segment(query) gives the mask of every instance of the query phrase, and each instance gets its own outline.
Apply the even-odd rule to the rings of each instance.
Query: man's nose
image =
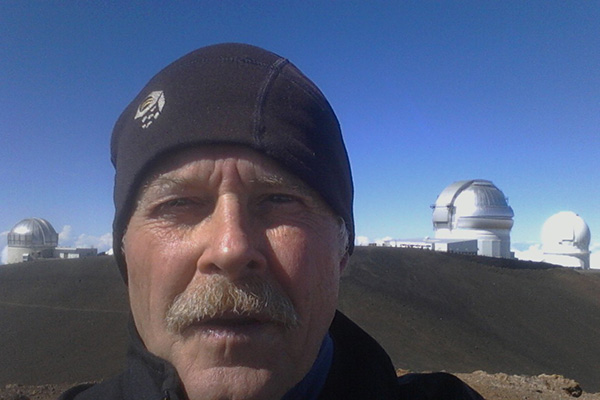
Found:
[[[245,277],[245,275],[258,272],[266,268],[266,259],[258,246],[264,233],[259,231],[247,207],[236,196],[222,196],[218,201],[208,223],[207,231],[202,233],[208,235],[207,245],[199,259],[197,267],[204,273],[219,273],[227,275],[232,280]]]

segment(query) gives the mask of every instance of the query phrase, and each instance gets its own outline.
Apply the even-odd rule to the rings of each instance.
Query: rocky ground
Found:
[[[557,375],[549,375],[529,376],[509,375],[501,373],[492,375],[482,371],[478,371],[468,374],[456,374],[476,390],[487,400],[515,400],[519,399],[536,400],[557,400],[577,398],[581,400],[600,400],[600,393],[592,394],[583,392],[576,381]],[[0,400],[55,400],[61,392],[74,385],[69,384],[32,386],[9,384],[0,389]]]
[[[509,375],[501,373],[497,374],[489,374],[482,371],[477,371],[470,374],[456,374],[463,380],[480,393],[486,400],[513,400],[517,399],[538,400],[557,400],[578,398],[582,400],[600,400],[600,393],[591,394],[583,392],[578,383],[570,379],[565,378],[559,375],[545,375],[531,376]]]
[[[65,390],[72,386],[67,384],[59,385],[44,385],[34,386],[15,384],[8,384],[1,388],[0,389],[0,400],[54,400]]]

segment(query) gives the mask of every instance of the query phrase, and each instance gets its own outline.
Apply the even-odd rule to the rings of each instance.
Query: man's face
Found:
[[[340,271],[347,261],[340,234],[340,223],[317,193],[267,158],[251,150],[233,146],[209,146],[180,152],[162,162],[141,190],[123,242],[128,271],[130,302],[136,326],[145,344],[150,351],[174,364],[190,398],[218,399],[249,398],[256,399],[279,398],[308,372],[314,361],[334,314],[337,300]],[[179,295],[178,307],[171,307]],[[266,295],[263,287],[271,289]],[[292,307],[285,307],[286,300]]]

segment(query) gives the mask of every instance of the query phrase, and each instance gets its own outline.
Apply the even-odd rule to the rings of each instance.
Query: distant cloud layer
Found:
[[[112,233],[106,233],[100,236],[96,236],[84,234],[79,235],[75,241],[74,247],[92,247],[97,248],[99,252],[104,252],[108,250],[112,247]]]
[[[514,253],[516,258],[520,260],[534,261],[539,262],[543,259],[543,252],[540,244],[532,244],[525,250],[511,249]]]
[[[365,236],[357,236],[355,240],[355,245],[360,246],[365,246],[369,245],[369,238]]]
[[[65,225],[59,234],[59,241],[61,246],[66,246],[62,243],[69,243],[71,239],[71,237],[72,227],[69,225]]]
[[[96,236],[85,234],[80,234],[77,236],[73,235],[72,227],[69,225],[65,225],[59,235],[59,245],[63,247],[71,247],[88,248],[93,247],[99,250],[97,252],[107,252],[112,246],[112,233],[106,233],[100,236]]]
[[[595,242],[590,245],[590,249],[591,253],[590,258],[590,264],[591,268],[596,269],[600,269],[600,242]]]
[[[382,238],[375,239],[374,241],[371,241],[368,237],[364,236],[357,236],[355,240],[355,245],[360,246],[367,246],[372,243],[374,243],[378,245],[378,246],[382,246],[386,240],[392,240],[393,238],[389,236]]]

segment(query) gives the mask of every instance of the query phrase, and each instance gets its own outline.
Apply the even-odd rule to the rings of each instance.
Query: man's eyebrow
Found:
[[[251,180],[250,182],[259,186],[275,189],[281,189],[290,190],[296,193],[304,195],[311,195],[314,191],[301,181],[299,180],[294,180],[276,175],[264,175]]]
[[[163,191],[172,190],[178,188],[182,188],[190,184],[189,180],[180,178],[161,175],[150,180],[144,184],[140,193],[146,193],[150,191],[157,192],[159,193]]]

